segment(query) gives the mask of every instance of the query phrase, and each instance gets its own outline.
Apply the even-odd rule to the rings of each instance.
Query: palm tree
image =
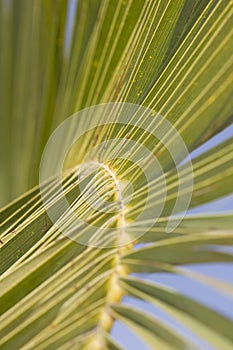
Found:
[[[1,201],[0,221],[1,247],[1,349],[122,349],[111,334],[112,325],[118,320],[135,332],[152,349],[195,349],[191,339],[177,332],[159,317],[124,302],[126,296],[145,301],[160,308],[217,349],[230,350],[233,345],[232,321],[224,315],[180,292],[156,282],[149,282],[143,278],[145,273],[164,273],[193,279],[221,292],[223,297],[232,293],[232,285],[193,271],[185,265],[218,262],[231,262],[233,257],[225,248],[233,243],[232,216],[225,213],[213,215],[184,215],[185,211],[232,193],[233,147],[231,140],[227,140],[194,158],[191,163],[187,155],[232,123],[233,91],[233,3],[228,0],[120,0],[79,0],[75,2],[64,0],[0,0],[0,92],[1,115],[0,119]],[[52,133],[65,120],[62,138],[56,137],[54,144],[50,143]],[[74,134],[80,136],[72,147]],[[61,154],[66,162],[58,165]],[[59,177],[62,165],[62,181]]]

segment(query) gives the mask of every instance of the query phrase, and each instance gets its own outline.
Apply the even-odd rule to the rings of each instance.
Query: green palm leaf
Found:
[[[232,139],[225,141],[193,159],[191,174],[187,154],[179,148],[177,133],[181,136],[189,153],[232,123],[233,63],[233,1],[153,0],[79,0],[73,14],[73,30],[67,34],[67,27],[72,21],[67,15],[70,4],[67,0],[27,0],[7,2],[2,0],[0,4],[0,161],[4,166],[0,173],[1,195],[0,225],[1,259],[0,263],[1,279],[0,302],[1,318],[0,349],[123,349],[110,334],[114,321],[120,321],[139,336],[151,349],[195,349],[195,343],[157,316],[126,303],[123,297],[128,296],[153,304],[186,326],[195,334],[218,349],[232,349],[232,321],[227,317],[167,286],[130,276],[131,273],[168,273],[193,279],[216,290],[223,295],[232,296],[232,285],[190,270],[189,264],[220,262],[232,263],[233,257],[226,248],[233,244],[232,215],[228,213],[189,215],[182,219],[183,213],[174,211],[178,196],[184,202],[190,192],[189,208],[193,208],[232,193],[233,159]],[[110,114],[123,106],[131,112],[129,104],[136,104],[138,109],[132,111],[133,124],[126,118],[125,126],[118,122],[101,124],[95,109],[89,109],[85,120],[81,117],[69,127],[50,162],[53,168],[77,129],[83,133],[65,159],[62,177],[62,194],[57,173],[38,186],[41,157],[48,139],[57,126],[75,112],[87,107],[117,101],[116,109],[106,109]],[[100,166],[94,180],[82,167],[88,153]],[[163,177],[145,155],[146,148],[159,162],[163,171]],[[149,188],[153,189],[147,217],[137,220],[147,204]],[[64,212],[63,196],[75,215],[89,225],[76,222],[70,211]],[[160,116],[175,128],[176,132],[159,126]],[[142,162],[143,168],[122,156],[129,153]],[[162,209],[158,219],[154,220],[154,210],[162,204]],[[97,127],[87,129],[90,120],[96,120]],[[174,223],[174,229],[170,234],[167,227]],[[161,137],[148,131],[159,130]],[[133,197],[129,192],[128,181],[133,189]],[[52,220],[50,212],[55,213],[56,221]],[[105,146],[112,138],[117,142]],[[144,169],[148,170],[149,179],[145,176]],[[102,142],[101,149],[94,147]],[[130,228],[123,225],[130,222]],[[102,198],[107,199],[103,206]]]

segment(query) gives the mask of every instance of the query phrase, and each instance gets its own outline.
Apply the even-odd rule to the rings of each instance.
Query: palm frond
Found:
[[[152,0],[78,0],[74,14],[74,23],[71,33],[67,33],[69,0],[27,0],[6,2],[2,0],[0,4],[0,161],[4,166],[0,173],[1,194],[0,227],[1,280],[0,301],[1,316],[0,347],[5,350],[18,349],[113,349],[123,350],[111,335],[112,324],[119,320],[132,330],[152,349],[190,349],[196,346],[190,338],[176,331],[159,317],[126,303],[123,297],[128,296],[153,304],[183,324],[208,343],[220,349],[233,349],[232,322],[228,317],[168,286],[146,281],[141,274],[162,272],[191,278],[217,290],[223,296],[232,296],[232,286],[227,283],[192,271],[188,265],[217,262],[232,263],[233,255],[225,249],[233,244],[232,215],[228,214],[183,216],[182,210],[174,210],[178,197],[185,201],[190,192],[189,208],[193,208],[232,193],[233,155],[232,140],[225,141],[193,159],[191,164],[186,155],[232,123],[233,63],[233,1],[199,0],[156,1]],[[88,118],[82,118],[82,111],[55,149],[49,164],[54,170],[76,131],[85,131],[66,156],[62,176],[62,188],[56,172],[39,186],[39,169],[43,151],[51,134],[62,121],[88,106]],[[107,115],[95,115],[97,109],[90,107],[99,104],[110,107],[105,112],[127,111],[130,115],[125,123],[100,123]],[[94,178],[82,168],[87,156],[102,165]],[[148,188],[153,189],[147,217],[139,218],[147,203]],[[160,163],[163,174],[144,153],[145,148]],[[72,211],[64,211],[62,198],[66,198]],[[178,134],[184,142],[188,152],[181,151]],[[162,210],[158,218],[154,221],[155,209],[161,205]],[[143,168],[131,161],[139,157],[142,161]],[[176,223],[173,231],[168,234],[168,224]],[[121,206],[120,216],[115,207],[119,201]],[[168,130],[162,119],[174,127]],[[88,129],[91,119],[97,125]],[[106,142],[113,139],[114,143],[106,146]],[[103,210],[102,198],[107,199]],[[76,221],[72,213],[83,221]],[[123,157],[130,152],[132,158]],[[145,175],[144,170],[148,170],[149,178]],[[94,147],[102,143],[101,149]]]

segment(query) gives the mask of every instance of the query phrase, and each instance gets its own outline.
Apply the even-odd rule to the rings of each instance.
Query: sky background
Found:
[[[192,280],[191,278],[183,277],[167,273],[159,273],[155,274],[141,274],[137,276],[144,278],[152,282],[160,283],[166,286],[171,287],[185,295],[191,297],[196,300],[203,303],[233,320],[233,298],[228,297],[205,285]],[[175,329],[178,332],[185,335],[195,343],[197,349],[206,350],[225,350],[223,349],[218,349],[207,344],[199,338],[193,335],[189,329],[174,320],[159,309],[150,304],[133,298],[126,297],[122,300],[128,304],[133,305],[141,310],[145,310],[153,315],[154,318],[158,317]],[[233,263],[213,263],[209,264],[188,265],[191,270],[225,281],[233,285]],[[144,343],[122,323],[117,321],[114,325],[112,331],[113,337],[127,350],[152,350]],[[205,205],[200,206],[189,211],[189,214],[205,213],[226,212],[233,212],[233,195],[231,195]],[[233,125],[227,128],[200,147],[191,154],[193,158],[226,140],[233,137]]]
[[[190,278],[186,277],[177,276],[167,273],[159,273],[155,274],[139,275],[150,281],[158,283],[172,288],[196,300],[205,304],[233,320],[233,299],[225,296],[224,297],[215,290],[200,283],[194,281]],[[156,318],[157,317],[170,325],[178,332],[185,335],[196,344],[195,349],[208,350],[214,349],[219,350],[225,350],[211,347],[194,335],[187,328],[166,315],[164,312],[148,303],[132,298],[124,297],[123,301],[127,304],[133,305],[143,311],[145,310]],[[115,340],[124,347],[125,350],[151,350],[146,344],[123,324],[117,321],[114,325],[111,333]],[[189,268],[202,274],[223,280],[233,285],[233,263],[213,263],[209,264],[189,265]],[[196,208],[189,211],[188,214],[207,213],[224,212],[233,212],[233,194],[216,201]],[[214,146],[233,136],[233,124],[214,137],[196,150],[191,155],[193,159],[200,154],[210,149]],[[70,47],[70,41],[72,30],[74,17],[73,16],[76,8],[77,0],[70,0],[70,5],[68,13],[66,40],[66,50],[69,51]]]

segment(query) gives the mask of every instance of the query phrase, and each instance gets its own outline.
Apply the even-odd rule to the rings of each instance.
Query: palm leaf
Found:
[[[232,123],[233,6],[231,1],[204,0],[152,1],[78,0],[74,15],[73,33],[67,33],[67,12],[70,6],[67,0],[28,0],[7,2],[2,0],[0,4],[0,100],[1,106],[0,127],[0,160],[4,167],[0,174],[1,194],[0,227],[1,251],[1,278],[0,305],[1,313],[0,348],[5,349],[123,349],[110,334],[114,321],[120,321],[132,330],[152,349],[182,349],[195,348],[193,341],[156,316],[126,303],[122,298],[126,295],[155,305],[183,324],[208,343],[220,349],[232,349],[232,320],[176,290],[129,274],[158,273],[162,272],[189,277],[207,285],[224,295],[232,295],[232,286],[223,281],[204,276],[189,269],[189,264],[220,262],[231,263],[233,256],[225,248],[233,243],[232,214],[186,216],[181,222],[182,213],[173,211],[178,195],[185,200],[187,193],[192,192],[189,207],[193,208],[232,193],[233,168],[231,139],[194,158],[192,175],[186,153],[180,151],[175,134],[165,129],[162,139],[147,132],[160,115],[175,127],[190,152]],[[85,107],[108,102],[133,103],[139,105],[139,114],[133,112],[134,125],[109,124],[91,129],[83,135],[69,154],[64,165],[61,194],[57,173],[39,186],[39,167],[44,148],[53,130],[71,114]],[[136,158],[146,148],[159,160],[165,176],[156,173],[148,180],[154,192],[150,206],[150,215],[163,202],[164,206],[157,221],[153,221],[153,215],[134,224],[136,218],[143,210],[148,192],[148,183],[142,170],[128,159],[121,158],[129,149]],[[94,145],[112,138],[118,141],[111,146],[101,148],[101,156],[106,163],[98,172],[93,192],[93,179],[83,171],[82,164],[90,151],[95,160],[100,156]],[[132,225],[126,230],[117,213],[103,211],[101,199],[108,195],[106,209],[113,209],[119,194],[127,197],[123,180],[129,180],[134,190],[134,197],[123,203],[122,218]],[[51,167],[58,161],[76,129],[85,130],[89,121],[79,119],[77,123],[72,124],[51,160]],[[65,212],[61,202],[64,194],[76,215],[86,222],[87,226],[75,221],[70,212]],[[176,222],[173,232],[168,233],[167,226]],[[56,214],[56,223],[50,218],[49,211]],[[146,158],[144,169],[152,169]],[[106,227],[112,235],[104,236]],[[121,241],[119,230],[127,240]],[[164,178],[167,192],[164,199]],[[193,175],[193,189],[190,179]]]

